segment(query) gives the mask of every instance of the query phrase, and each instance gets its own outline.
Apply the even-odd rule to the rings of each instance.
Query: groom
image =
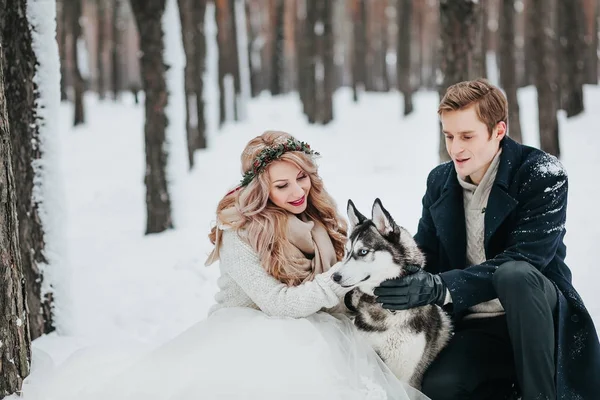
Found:
[[[595,327],[581,299],[571,283],[571,272],[565,263],[566,249],[564,242],[568,186],[567,172],[556,158],[542,151],[517,143],[507,136],[508,103],[501,90],[482,79],[458,83],[449,87],[438,109],[445,137],[446,147],[452,161],[438,166],[429,174],[422,212],[415,239],[428,258],[426,270],[401,279],[387,281],[374,291],[377,299],[386,309],[401,310],[431,304],[441,305],[454,316],[456,333],[425,374],[422,391],[434,400],[477,399],[503,399],[509,397],[517,383],[523,400],[570,399],[600,399],[600,347]]]

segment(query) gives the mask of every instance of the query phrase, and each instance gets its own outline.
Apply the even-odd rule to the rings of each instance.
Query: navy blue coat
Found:
[[[568,186],[567,174],[556,158],[534,148],[522,145],[506,136],[501,143],[502,152],[498,169],[485,212],[484,244],[487,260],[483,264],[468,266],[466,256],[466,234],[462,187],[458,182],[454,165],[450,162],[439,165],[429,174],[426,193],[423,198],[423,210],[415,239],[427,256],[427,271],[441,275],[452,296],[454,314],[459,315],[472,306],[498,297],[492,285],[492,275],[498,266],[512,260],[526,261],[538,269],[555,284],[559,292],[557,320],[557,368],[556,372],[557,394],[558,399],[600,399],[600,346],[593,322],[580,297],[572,285],[571,272],[565,263],[566,247],[564,242]]]

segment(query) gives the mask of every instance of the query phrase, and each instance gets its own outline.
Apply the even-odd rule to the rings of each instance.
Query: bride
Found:
[[[36,373],[34,360],[32,375],[25,382],[23,392],[24,400],[99,400],[128,399],[137,400],[238,399],[417,400],[428,399],[422,393],[399,381],[358,333],[344,311],[343,298],[347,291],[332,281],[331,276],[340,266],[346,240],[346,223],[337,213],[334,201],[325,190],[314,160],[315,153],[308,144],[298,141],[286,133],[268,131],[250,141],[241,155],[243,178],[240,185],[221,200],[217,208],[217,224],[208,235],[215,247],[207,261],[207,266],[218,260],[221,272],[216,302],[205,321],[201,321],[174,339],[150,351],[126,351],[113,354],[101,351],[82,351],[54,370]]]

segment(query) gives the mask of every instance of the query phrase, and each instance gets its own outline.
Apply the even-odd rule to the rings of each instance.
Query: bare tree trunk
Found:
[[[590,49],[588,52],[589,57],[588,58],[588,71],[586,83],[593,84],[598,84],[598,77],[600,73],[600,68],[599,70],[600,62],[599,58],[600,56],[600,0],[595,0],[594,5],[595,11],[593,19],[590,43]]]
[[[218,77],[219,99],[219,128],[224,124],[226,117],[226,96],[224,82],[227,72],[227,66],[228,58],[227,56],[229,44],[229,34],[230,30],[227,24],[231,24],[231,17],[229,14],[228,0],[215,0],[217,28],[218,60]]]
[[[412,39],[411,35],[412,7],[412,0],[398,0],[396,13],[397,19],[398,34],[397,39],[397,84],[399,91],[403,94],[404,108],[403,115],[409,115],[413,110],[411,75],[411,45]]]
[[[369,0],[368,4],[366,17],[367,25],[368,43],[366,57],[367,55],[366,88],[367,91],[380,92],[387,91],[383,77],[384,65],[384,41],[381,26],[385,24],[385,0]]]
[[[241,84],[240,65],[238,51],[238,40],[235,4],[236,0],[229,0],[229,4],[231,19],[231,36],[232,40],[229,55],[230,60],[228,62],[234,82],[234,92],[235,92],[233,105],[234,111],[234,120],[239,121],[240,119],[239,102],[242,101],[241,96]]]
[[[298,75],[297,70],[297,58],[298,52],[297,43],[295,38],[298,22],[297,24],[296,13],[298,0],[292,0],[288,1],[284,1],[284,53],[283,57],[284,69],[284,91],[287,93],[297,90],[297,79]]]
[[[533,7],[533,0],[523,0],[524,10],[522,13],[522,17],[524,24],[524,39],[523,48],[524,74],[522,82],[520,83],[520,87],[524,87],[530,85],[535,85],[535,80],[534,71],[536,68],[534,64],[536,60],[533,58],[536,49],[534,47],[535,26],[539,24],[538,22],[534,25],[531,25],[530,20],[531,11]]]
[[[381,90],[386,92],[390,92],[389,72],[388,74],[387,54],[389,45],[388,29],[388,25],[389,25],[386,11],[388,4],[388,0],[382,0],[381,9],[381,22],[380,26],[381,44],[380,60],[381,70]]]
[[[522,142],[522,138],[520,122],[519,107],[517,92],[517,78],[515,50],[515,11],[514,4],[515,0],[504,0],[501,7],[500,22],[500,49],[499,53],[500,69],[500,83],[507,95],[509,116],[509,134],[515,141]]]
[[[67,16],[65,0],[57,0],[57,34],[59,51],[60,65],[60,75],[61,73],[60,85],[61,101],[65,101],[68,100],[68,95],[67,91],[68,83],[68,75],[69,71],[67,67],[68,62],[66,53],[67,21],[66,15]]]
[[[260,17],[262,12],[260,7],[256,8],[254,6],[258,0],[245,1],[247,36],[248,38],[247,47],[250,71],[250,82],[251,96],[254,97],[258,96],[262,89],[260,84],[262,75],[261,66],[261,56],[263,45],[263,41],[261,40],[260,23]]]
[[[334,76],[333,45],[332,12],[333,5],[329,2],[317,2],[307,1],[306,35],[304,40],[309,44],[305,55],[308,59],[306,63],[306,81],[307,91],[304,105],[310,123],[317,123],[326,124],[333,120],[333,102],[332,97],[335,83]]]
[[[237,54],[237,47],[234,5],[232,0],[216,0],[217,39],[219,50],[218,72],[219,100],[219,126],[222,126],[226,118],[226,89],[224,83],[226,76],[230,76],[233,81],[234,89],[233,97],[228,101],[232,102],[234,113],[233,119],[238,121],[237,102],[236,96],[241,90],[239,70],[239,64]]]
[[[437,89],[439,85],[437,81],[439,73],[441,70],[441,53],[439,48],[441,41],[441,24],[439,12],[433,13],[434,6],[436,10],[440,7],[439,6],[438,2],[434,2],[434,5],[426,7],[430,14],[435,14],[434,22],[429,24],[429,29],[433,30],[437,34],[430,36],[434,38],[434,39],[427,42],[431,60],[431,64],[430,73],[428,79],[428,88],[433,89]]]
[[[196,149],[206,148],[206,125],[204,113],[203,86],[203,80],[206,52],[204,29],[204,19],[206,7],[206,0],[178,0],[184,51],[186,56],[185,77],[186,109],[186,122],[188,157],[190,170],[194,165],[194,153]]]
[[[104,99],[106,90],[104,61],[106,28],[106,0],[97,0],[97,76],[97,85],[98,95],[100,99]]]
[[[533,26],[532,37],[532,47],[534,51],[532,55],[534,69],[533,73],[538,96],[540,144],[541,149],[556,156],[560,156],[559,138],[557,114],[558,106],[558,65],[555,37],[556,25],[555,20],[556,0],[532,0],[529,15],[529,23]]]
[[[311,66],[311,57],[313,46],[313,36],[311,33],[311,23],[309,19],[314,17],[308,14],[308,0],[298,0],[297,5],[297,17],[296,44],[298,51],[297,59],[298,87],[299,96],[303,107],[303,113],[310,119],[312,115],[312,108],[314,105],[312,99],[312,89],[310,86],[310,82],[314,81],[314,75],[310,75],[314,70],[314,66]]]
[[[74,93],[74,126],[82,124],[85,122],[83,98],[85,89],[85,83],[79,69],[78,62],[78,42],[82,32],[80,24],[80,20],[82,13],[82,0],[73,0],[65,10],[69,15],[68,19],[71,30],[71,62]]]
[[[120,27],[121,19],[121,0],[112,0],[112,17],[111,24],[112,28],[111,41],[111,76],[112,94],[113,100],[118,100],[119,98],[122,83],[120,67],[120,47],[121,49],[120,41],[121,31]]]
[[[261,45],[259,54],[260,56],[260,71],[259,75],[260,79],[260,92],[270,90],[271,62],[272,40],[272,36],[270,33],[269,11],[270,5],[270,0],[257,0],[257,2],[261,8],[260,12],[258,14],[264,23],[259,24],[259,33]]]
[[[335,89],[335,75],[334,52],[333,14],[333,2],[322,2],[320,9],[320,21],[323,25],[323,34],[317,36],[317,41],[323,67],[323,77],[320,85],[322,94],[319,99],[318,108],[320,114],[319,123],[326,124],[332,121],[334,117],[333,112],[333,96]]]
[[[481,48],[476,45],[478,25],[478,3],[470,0],[440,0],[440,24],[441,46],[440,52],[441,70],[443,78],[442,84],[438,88],[440,100],[444,95],[448,87],[456,83],[477,78],[479,72],[476,58],[481,56],[475,52]],[[445,148],[445,141],[440,128],[439,156],[441,161],[448,161],[449,157]]]
[[[558,19],[559,45],[558,58],[560,74],[560,102],[559,107],[567,112],[567,117],[576,116],[584,111],[583,86],[585,78],[585,61],[586,57],[585,30],[585,19],[583,13],[583,4],[582,0],[558,0]]]
[[[274,21],[271,31],[274,35],[272,42],[273,47],[271,57],[271,70],[270,91],[272,95],[277,95],[282,93],[282,80],[284,72],[285,63],[284,56],[284,0],[274,0],[274,18],[271,19]]]
[[[20,252],[18,215],[16,197],[15,179],[12,169],[13,159],[11,144],[11,134],[8,118],[4,84],[6,80],[4,74],[4,65],[8,64],[3,50],[16,44],[6,40],[3,33],[7,8],[6,0],[0,0],[0,36],[0,162],[3,166],[0,170],[0,277],[0,341],[1,345],[0,358],[0,398],[20,391],[24,379],[29,373],[29,363],[31,355],[31,340],[29,334],[29,326],[26,300],[26,290],[22,283],[24,279],[23,269]],[[11,2],[11,8],[20,7],[24,8],[23,0]]]
[[[130,0],[131,7],[137,24],[140,40],[141,57],[140,62],[143,87],[145,94],[145,119],[146,173],[145,177],[146,191],[147,218],[146,234],[162,232],[173,227],[172,221],[170,196],[168,191],[166,175],[167,155],[165,151],[165,130],[168,122],[165,113],[165,108],[168,102],[168,96],[165,76],[166,68],[163,58],[164,44],[163,39],[162,18],[165,8],[166,0],[155,0],[151,2],[144,0]]]
[[[352,7],[353,31],[352,73],[353,100],[357,103],[358,99],[359,83],[364,91],[366,76],[366,15],[365,0],[352,0]]]
[[[316,122],[315,111],[317,107],[316,101],[317,97],[316,72],[317,67],[315,26],[318,21],[318,11],[315,4],[309,0],[305,0],[306,16],[305,20],[304,37],[303,41],[305,48],[304,59],[305,57],[305,85],[306,91],[304,105],[305,112],[308,118],[308,122],[312,124]]]
[[[480,1],[477,13],[476,36],[474,53],[475,71],[476,78],[487,78],[487,58],[486,58],[488,46],[488,30],[487,26],[489,1]]]
[[[14,157],[12,159],[12,171],[18,185],[14,188],[16,195],[17,214],[19,221],[19,239],[21,246],[21,258],[25,280],[28,306],[30,313],[30,334],[33,339],[54,330],[52,311],[52,293],[47,293],[42,300],[41,289],[44,278],[39,266],[48,263],[44,255],[44,235],[39,216],[38,203],[33,201],[34,175],[33,164],[41,159],[38,128],[39,123],[36,111],[36,103],[39,97],[37,86],[34,82],[34,78],[37,59],[32,47],[31,29],[26,16],[26,5],[24,0],[20,0],[7,10],[3,36],[6,42],[12,44],[5,48],[5,58],[2,62],[10,62],[3,65],[5,72],[5,88],[8,119],[10,126],[11,145]],[[19,65],[19,68],[10,68],[10,65]]]

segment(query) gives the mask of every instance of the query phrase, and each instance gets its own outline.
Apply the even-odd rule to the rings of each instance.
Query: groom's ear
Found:
[[[367,218],[359,212],[356,208],[354,204],[351,200],[348,200],[347,211],[348,216],[350,224],[350,230],[354,229],[356,225],[362,224]]]
[[[399,233],[399,229],[389,213],[383,206],[379,198],[377,198],[373,204],[372,213],[372,220],[378,231],[385,237],[389,236],[395,233]]]

